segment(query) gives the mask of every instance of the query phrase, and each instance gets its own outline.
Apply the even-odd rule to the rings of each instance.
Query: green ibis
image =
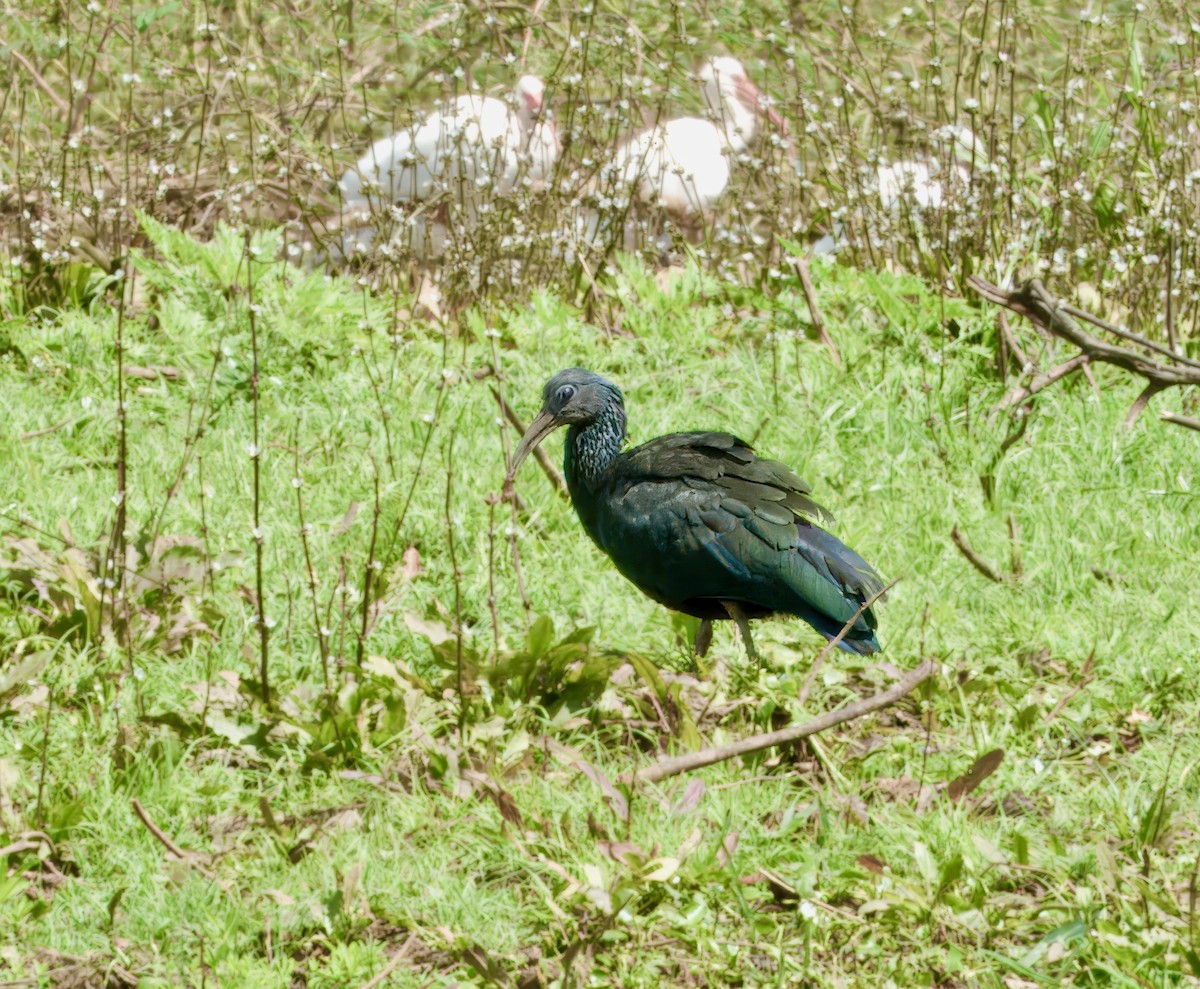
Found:
[[[654,601],[702,620],[695,651],[703,655],[713,620],[729,618],[736,622],[751,660],[758,662],[747,620],[778,614],[798,616],[832,642],[848,624],[839,647],[864,656],[880,649],[871,604],[884,585],[864,559],[819,525],[831,516],[809,497],[810,487],[783,463],[758,457],[749,444],[726,432],[686,432],[664,435],[622,453],[626,420],[622,393],[615,384],[592,372],[575,368],[558,372],[544,386],[542,408],[520,440],[506,479],[509,486],[529,453],[553,430],[567,424],[564,471],[570,498],[587,533],[623,575]]]

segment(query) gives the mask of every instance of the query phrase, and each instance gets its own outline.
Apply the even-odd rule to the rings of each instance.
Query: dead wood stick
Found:
[[[1131,405],[1127,413],[1124,424],[1127,429],[1133,426],[1152,398],[1168,386],[1163,383],[1151,380]]]
[[[829,351],[835,363],[839,369],[844,367],[840,354],[834,342],[828,332],[818,304],[814,287],[811,280],[807,259],[799,258],[795,262],[795,267],[801,282],[802,289],[811,318],[819,340]]]
[[[1006,358],[1013,357],[1023,373],[1032,369],[1033,365],[1029,357],[1021,347],[1011,329],[1005,311],[1001,309],[996,312],[996,325],[999,339],[1001,344],[1002,364],[1000,371],[1002,376],[1007,376],[1011,362]]]
[[[23,433],[19,435],[19,440],[26,441],[41,436],[49,434],[66,427],[74,424],[79,421],[79,417],[70,417],[56,424],[36,430]]]
[[[1010,391],[992,411],[997,411],[1021,404],[1045,388],[1083,366],[1085,367],[1090,359],[1088,354],[1080,354],[1043,373],[1035,373],[1027,385],[1019,385]]]
[[[1185,416],[1168,411],[1164,411],[1160,413],[1160,419],[1194,430],[1200,431],[1200,419]]]
[[[834,638],[829,641],[815,659],[798,694],[798,700],[801,704],[806,701],[818,671],[826,658],[838,644],[842,642],[848,632],[865,612],[869,608],[878,600],[885,598],[886,594],[899,582],[898,577],[876,592],[860,605],[856,611],[842,627]]]
[[[1063,312],[1103,329],[1118,337],[1165,356],[1179,363],[1200,369],[1200,362],[1177,353],[1168,347],[1159,344],[1124,328],[1111,323],[1066,302],[1060,302],[1059,307]]]
[[[16,47],[11,47],[8,54],[27,71],[35,83],[51,100],[61,114],[66,115],[69,110],[68,102],[54,90],[42,75],[33,65]]]
[[[927,660],[908,673],[888,689],[870,697],[863,698],[834,711],[828,712],[802,725],[748,737],[728,745],[679,756],[660,759],[645,768],[622,775],[621,782],[628,785],[638,782],[654,782],[730,759],[777,746],[792,744],[809,736],[858,718],[896,703],[918,686],[937,672],[938,664],[933,660]]]
[[[10,844],[0,848],[0,859],[22,852],[36,850],[41,847],[41,841],[21,840]]]
[[[520,62],[523,67],[526,65],[528,53],[531,43],[533,34],[534,22],[540,20],[541,12],[545,4],[546,0],[536,0],[529,15],[529,19],[524,34]]]
[[[957,547],[962,554],[983,576],[996,583],[1005,583],[1004,577],[999,574],[994,567],[976,553],[965,536],[958,527],[954,526],[951,533],[951,537]]]
[[[1075,345],[1081,352],[1078,357],[1109,363],[1147,379],[1147,388],[1134,403],[1125,419],[1127,428],[1135,422],[1155,392],[1174,386],[1200,386],[1200,362],[1175,353],[1163,346],[1069,305],[1062,304],[1052,297],[1040,280],[1032,279],[1011,290],[1001,288],[973,274],[967,281],[981,296],[1022,315],[1048,332]],[[1136,345],[1139,350],[1114,345],[1091,335],[1072,316],[1078,317]],[[1005,399],[1008,404],[1023,401],[1020,388]],[[1145,350],[1168,358],[1165,363],[1145,356]],[[1055,370],[1067,369],[1070,362]]]
[[[1018,524],[1014,517],[1011,513],[1008,518],[1008,522],[1010,541],[1010,563],[1013,576],[1019,578],[1023,573],[1023,566],[1020,549],[1021,541],[1021,532]]]
[[[173,855],[178,859],[193,866],[208,879],[214,879],[213,873],[204,867],[198,860],[198,853],[189,853],[178,846],[153,820],[135,797],[131,802],[135,812],[149,832]]]
[[[1079,681],[1061,696],[1052,710],[1045,715],[1044,721],[1048,723],[1054,720],[1069,703],[1076,696],[1092,682],[1094,676],[1091,672],[1095,656],[1094,648],[1082,667]]]

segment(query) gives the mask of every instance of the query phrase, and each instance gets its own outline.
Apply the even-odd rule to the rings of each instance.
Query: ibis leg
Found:
[[[713,625],[711,619],[702,619],[697,629],[694,642],[694,651],[696,656],[701,659],[705,657],[711,644],[713,632]]]
[[[762,666],[761,659],[754,646],[747,617],[739,603],[732,601],[722,601],[721,603],[731,619],[735,622],[745,646],[749,659],[757,666]]]

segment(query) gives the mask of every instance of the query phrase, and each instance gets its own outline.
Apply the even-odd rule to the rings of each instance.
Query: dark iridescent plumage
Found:
[[[829,517],[809,496],[809,487],[786,465],[758,457],[748,444],[725,432],[670,433],[622,453],[625,430],[623,399],[617,386],[590,371],[571,369],[559,372],[544,386],[542,411],[527,430],[515,454],[510,479],[531,450],[557,426],[568,425],[564,470],[573,505],[591,538],[641,591],[669,608],[707,620],[731,617],[749,634],[744,619],[777,614],[798,615],[830,640],[883,585],[873,569],[856,553],[815,523]],[[854,653],[868,654],[879,650],[874,613],[867,607],[838,645]]]

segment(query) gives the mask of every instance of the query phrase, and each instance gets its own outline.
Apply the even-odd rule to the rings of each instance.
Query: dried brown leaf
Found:
[[[349,506],[347,511],[340,522],[336,523],[332,528],[330,534],[335,537],[343,535],[348,532],[355,520],[359,511],[361,505],[356,501],[352,501]]]
[[[637,845],[628,841],[606,841],[598,841],[597,846],[601,853],[618,863],[637,867],[642,865],[649,857],[647,853]]]
[[[993,774],[1003,761],[1004,755],[1004,749],[996,748],[979,757],[964,773],[949,784],[946,791],[948,799],[952,801],[957,801],[974,791],[986,778]]]
[[[857,864],[868,871],[877,874],[883,874],[887,867],[885,862],[876,856],[869,854],[862,854],[856,860]]]
[[[672,809],[672,814],[678,816],[685,814],[696,808],[706,791],[706,785],[700,777],[694,777],[689,782],[682,796]]]
[[[716,855],[719,864],[723,867],[727,867],[738,847],[740,835],[738,831],[734,830],[727,833],[724,837],[721,845],[718,849]]]

